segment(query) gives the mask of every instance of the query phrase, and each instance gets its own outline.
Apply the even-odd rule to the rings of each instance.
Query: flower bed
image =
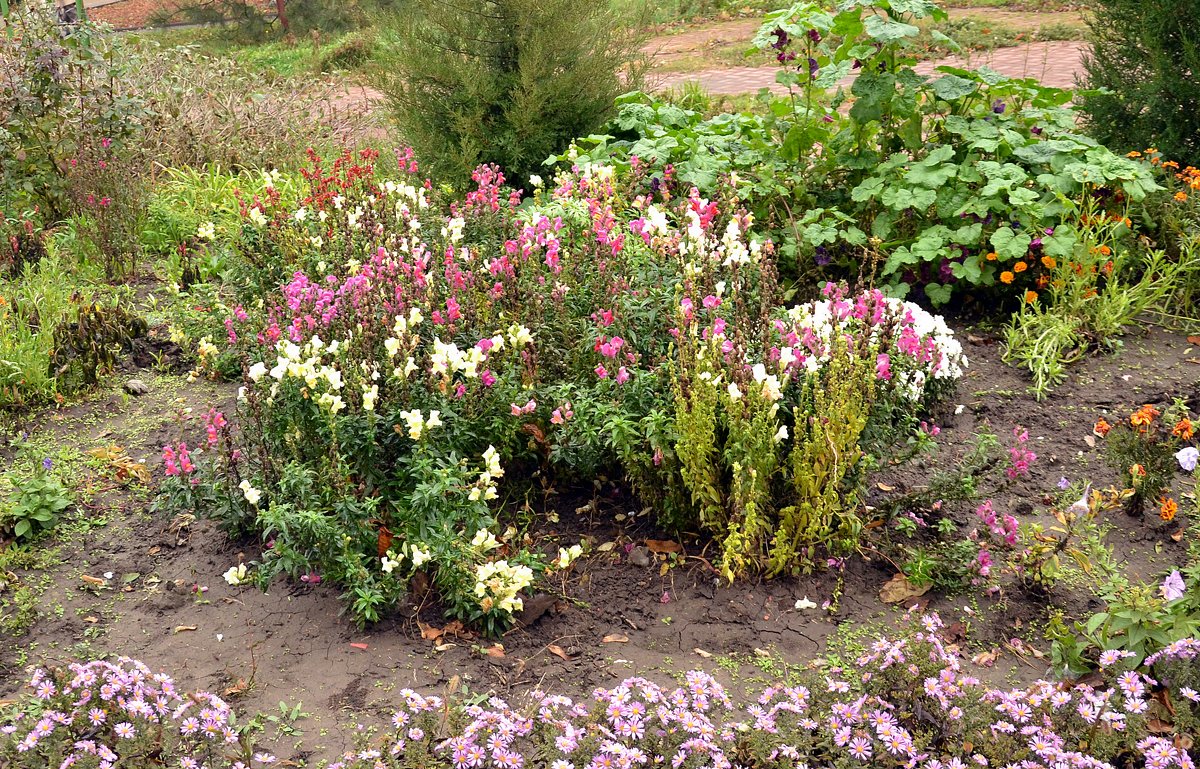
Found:
[[[750,572],[791,573],[812,563],[818,549],[852,551],[862,524],[852,503],[869,464],[906,440],[928,438],[917,428],[922,411],[951,391],[967,362],[944,322],[913,305],[829,285],[822,300],[782,310],[770,243],[754,237],[751,217],[735,205],[701,198],[629,197],[624,181],[602,166],[574,169],[523,203],[493,167],[475,172],[476,189],[461,200],[443,200],[406,152],[399,154],[400,178],[380,179],[374,151],[325,161],[314,154],[304,175],[308,193],[298,206],[286,205],[272,187],[242,203],[243,227],[237,247],[247,268],[223,323],[226,345],[200,344],[203,370],[243,377],[236,428],[205,422],[213,464],[172,477],[164,501],[172,509],[215,513],[237,532],[258,534],[268,544],[256,577],[324,575],[345,588],[355,618],[370,622],[399,601],[417,572],[430,576],[452,615],[498,633],[521,605],[519,593],[553,565],[522,532],[499,527],[490,503],[506,493],[500,479],[541,477],[568,484],[611,471],[628,478],[663,526],[704,532],[721,542],[720,570],[729,578]]]
[[[389,730],[331,765],[329,769],[377,769],[383,767],[534,767],[603,769],[645,766],[700,767],[891,767],[959,769],[966,767],[1085,767],[1095,769],[1117,766],[1194,769],[1190,752],[1200,713],[1199,639],[1181,640],[1147,660],[1147,668],[1127,670],[1122,652],[1107,652],[1099,676],[1074,684],[1041,681],[1011,691],[989,687],[963,669],[957,648],[946,643],[937,615],[926,615],[912,628],[877,640],[848,659],[832,657],[742,703],[710,674],[691,670],[674,689],[634,677],[581,701],[545,692],[533,692],[528,703],[514,707],[497,697],[469,706],[403,689]],[[13,767],[125,767],[168,766],[248,769],[277,762],[239,731],[228,705],[212,694],[182,695],[169,677],[124,658],[116,663],[94,662],[33,674],[28,693],[4,715],[0,755]]]

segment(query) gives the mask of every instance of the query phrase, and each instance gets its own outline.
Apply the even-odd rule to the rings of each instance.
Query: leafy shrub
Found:
[[[208,56],[191,46],[165,48],[144,41],[136,58],[137,65],[126,75],[126,84],[152,102],[153,114],[146,127],[146,137],[142,147],[142,162],[148,167],[155,163],[171,168],[212,166],[235,173],[245,169],[287,168],[303,161],[304,147],[330,148],[356,142],[364,133],[371,118],[363,110],[346,106],[346,87],[324,81],[272,81],[228,59]]]
[[[1070,93],[991,72],[942,67],[933,79],[914,72],[915,20],[945,17],[935,3],[924,0],[897,8],[886,2],[848,2],[836,13],[806,2],[769,14],[755,38],[755,46],[775,53],[782,66],[777,79],[790,90],[786,97],[764,95],[765,117],[722,115],[705,120],[699,114],[651,102],[645,97],[627,97],[605,135],[580,139],[560,160],[647,165],[646,188],[664,185],[681,195],[693,184],[709,195],[717,179],[734,175],[739,196],[778,242],[784,256],[803,271],[831,265],[849,275],[872,274],[896,296],[919,286],[932,304],[946,304],[954,292],[1006,291],[1002,275],[1029,254],[1068,255],[1076,233],[1060,224],[1065,199],[1097,185],[1138,201],[1156,186],[1148,168],[1116,155],[1077,131]],[[851,96],[855,97],[848,111],[838,109]],[[838,83],[854,74],[848,89]]]
[[[47,402],[59,391],[69,392],[72,386],[66,380],[58,381],[49,361],[55,348],[54,329],[74,317],[79,304],[90,303],[96,299],[96,285],[103,277],[87,265],[79,265],[74,258],[69,258],[50,240],[46,257],[24,269],[21,274],[0,279],[0,407],[29,405]]]
[[[1086,85],[1093,90],[1082,93],[1081,104],[1089,133],[1109,146],[1129,150],[1152,147],[1185,164],[1200,165],[1200,116],[1194,106],[1200,99],[1200,85],[1195,78],[1180,75],[1200,71],[1200,24],[1195,17],[1193,5],[1187,0],[1091,0],[1087,17],[1092,45],[1084,60]]]
[[[1181,468],[1189,472],[1195,469],[1195,460],[1188,469],[1187,449],[1192,446],[1197,427],[1185,405],[1180,401],[1161,409],[1147,403],[1113,426],[1103,419],[1096,422],[1095,433],[1105,437],[1106,460],[1127,489],[1131,490],[1128,507],[1130,514],[1141,515],[1147,502],[1153,502],[1158,506],[1161,518],[1169,523],[1178,511],[1178,502],[1167,494],[1177,471]]]
[[[71,503],[70,494],[58,478],[51,474],[52,462],[47,457],[31,477],[12,483],[16,491],[9,507],[0,518],[0,527],[8,532],[17,540],[29,540],[54,528],[60,515]]]
[[[378,13],[391,9],[391,4],[377,0],[346,0],[336,3],[321,2],[321,0],[282,0],[270,6],[271,11],[283,10],[283,16],[268,13],[268,6],[254,0],[181,0],[173,8],[160,10],[152,20],[155,24],[177,23],[220,25],[221,34],[238,42],[260,41],[272,36],[320,33],[337,33],[358,28],[368,23]]]
[[[39,223],[35,212],[29,211],[18,217],[12,217],[0,211],[0,270],[0,276],[21,275],[27,266],[36,265],[46,256],[45,234]]]
[[[1033,376],[1033,391],[1040,400],[1052,387],[1066,379],[1066,367],[1094,350],[1114,350],[1121,344],[1120,337],[1145,311],[1158,309],[1176,288],[1186,263],[1170,260],[1163,250],[1154,250],[1141,257],[1129,241],[1129,218],[1096,212],[1096,206],[1088,200],[1076,215],[1074,243],[1067,253],[1050,254],[1044,246],[1031,248],[1031,252],[1000,276],[1002,281],[1013,284],[1016,273],[1041,272],[1034,287],[1026,290],[1021,310],[1013,316],[1005,334],[1003,360],[1026,367]]]
[[[148,329],[144,320],[124,308],[118,303],[95,303],[79,303],[75,308],[74,317],[67,317],[53,328],[54,347],[49,359],[49,368],[60,389],[67,392],[96,384],[100,376],[112,369],[121,353],[129,348],[134,340],[144,335]]]
[[[886,453],[897,438],[913,432],[921,406],[951,392],[967,361],[944,323],[914,305],[886,299],[878,290],[849,296],[832,284],[825,286],[826,300],[790,309],[785,319],[774,320],[764,342],[751,336],[762,323],[763,307],[742,305],[739,298],[756,293],[735,271],[734,279],[696,303],[684,296],[675,366],[675,416],[680,470],[702,528],[714,533],[722,545],[722,565],[727,578],[763,564],[770,575],[811,567],[817,545],[842,554],[856,549],[863,528],[858,508],[870,452]],[[711,278],[699,270],[687,293],[706,291]],[[763,361],[737,366],[737,360]]]
[[[78,237],[77,244],[87,249],[83,256],[93,254],[99,258],[106,278],[111,281],[122,280],[136,272],[141,256],[139,237],[143,215],[145,187],[142,170],[132,158],[114,153],[110,140],[105,137],[92,146],[80,146],[80,157],[72,160],[67,186],[76,219],[75,230]]]
[[[0,38],[0,158],[0,209],[11,210],[40,205],[42,216],[52,222],[65,218],[71,211],[68,188],[72,164],[79,162],[81,151],[104,140],[113,154],[121,153],[138,140],[149,114],[143,98],[127,84],[132,70],[120,41],[92,23],[81,23],[64,32],[51,3],[31,3],[13,11],[7,21],[9,33]]]
[[[396,33],[381,51],[376,84],[386,95],[400,135],[415,148],[418,158],[445,182],[464,189],[474,168],[483,163],[497,164],[516,186],[524,186],[529,175],[538,171],[543,160],[574,137],[592,132],[610,113],[616,96],[641,82],[640,37],[616,19],[606,3],[587,0],[487,0],[471,5],[425,0],[415,0]]]

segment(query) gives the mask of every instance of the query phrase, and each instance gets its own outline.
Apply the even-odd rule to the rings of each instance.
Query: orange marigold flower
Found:
[[[1104,437],[1111,431],[1112,427],[1103,417],[1094,424],[1093,433],[1099,437]]]
[[[1150,425],[1161,413],[1160,411],[1149,404],[1145,404],[1129,417],[1130,424],[1136,427],[1145,427]]]
[[[1191,439],[1195,433],[1195,426],[1189,418],[1184,417],[1176,423],[1172,430],[1172,435],[1186,441]]]
[[[1178,504],[1174,499],[1165,496],[1159,499],[1160,507],[1160,518],[1164,521],[1169,522],[1173,520],[1178,511]]]
[[[1030,304],[1034,303],[1038,298],[1038,292],[1031,290],[1027,290],[1024,297],[1025,303]]]
[[[1188,194],[1182,191],[1180,191],[1174,194],[1174,199],[1179,202],[1185,202],[1188,198]]]
[[[1017,261],[1013,266],[1013,271],[1018,274],[1025,271],[1028,267],[1027,263],[1023,261]]]
[[[1041,262],[1045,268],[1050,269],[1054,269],[1058,266],[1055,258],[1050,256],[1044,256],[1041,258]]]
[[[1099,253],[1105,256],[1109,256],[1111,253],[1111,249],[1109,246],[1101,244],[1098,248]]]
[[[1132,158],[1139,158],[1143,155],[1141,152],[1134,150],[1136,151],[1131,151],[1127,153],[1127,157]]]
[[[998,259],[998,255],[994,252],[990,252],[986,254],[986,260],[991,261],[995,261]]]
[[[1178,169],[1179,167],[1178,162],[1172,160],[1170,161],[1165,161],[1161,164],[1163,168],[1171,168]]]
[[[1001,282],[1006,284],[1010,284],[1014,281],[1014,276],[1013,272],[1005,270],[999,275]]]
[[[1146,474],[1145,468],[1139,463],[1134,463],[1129,469],[1129,473],[1135,484]]]

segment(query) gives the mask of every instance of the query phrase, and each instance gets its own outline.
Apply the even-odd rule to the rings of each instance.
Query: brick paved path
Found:
[[[1076,76],[1083,73],[1082,59],[1086,44],[1078,42],[1042,42],[975,53],[968,57],[955,56],[940,60],[919,63],[914,69],[924,74],[934,73],[937,66],[974,67],[987,66],[1009,77],[1034,77],[1048,85],[1065,88],[1074,86]],[[651,75],[651,85],[659,90],[681,85],[686,82],[698,82],[711,93],[726,95],[753,94],[765,87],[777,92],[784,91],[775,82],[777,67],[734,67],[696,72]]]

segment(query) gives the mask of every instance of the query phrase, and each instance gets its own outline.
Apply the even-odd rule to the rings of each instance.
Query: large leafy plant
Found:
[[[646,185],[695,185],[707,193],[719,178],[735,177],[738,193],[800,266],[833,267],[852,274],[872,273],[897,296],[919,287],[930,302],[944,305],[955,292],[978,291],[1036,280],[1037,269],[1022,276],[1010,268],[1028,255],[1068,255],[1076,239],[1071,227],[1058,227],[1064,198],[1098,187],[1116,198],[1139,200],[1157,185],[1144,165],[1116,155],[1077,130],[1070,92],[1003,76],[993,71],[940,67],[935,77],[915,72],[916,20],[944,18],[944,12],[929,0],[848,0],[832,11],[815,2],[801,2],[768,15],[753,42],[758,48],[774,51],[782,67],[777,79],[788,91],[787,96],[762,95],[764,116],[724,115],[713,118],[628,96],[606,134],[582,139],[560,160],[625,162],[645,166]]]

